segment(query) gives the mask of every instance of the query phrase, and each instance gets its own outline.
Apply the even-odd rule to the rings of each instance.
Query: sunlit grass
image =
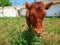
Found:
[[[29,28],[27,27],[25,17],[18,17],[14,18],[10,17],[9,18],[5,17],[6,18],[0,18],[0,45],[5,45],[3,44],[8,45],[60,45],[60,18],[44,18],[43,24],[44,32],[40,37],[37,37],[33,32],[31,27],[31,29],[27,29]]]

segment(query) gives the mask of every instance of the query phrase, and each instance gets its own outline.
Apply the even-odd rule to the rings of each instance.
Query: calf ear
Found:
[[[52,6],[53,2],[48,2],[50,3],[45,4],[45,9],[48,9]]]
[[[27,2],[26,1],[25,5],[27,9],[31,9],[31,4],[30,4]]]

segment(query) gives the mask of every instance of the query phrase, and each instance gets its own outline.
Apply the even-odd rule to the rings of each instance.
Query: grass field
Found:
[[[60,18],[44,18],[43,24],[44,32],[40,37],[37,37],[32,31],[28,31],[28,30],[32,30],[33,29],[28,29],[28,28],[26,24],[25,17],[18,17],[14,18],[10,17],[8,18],[4,17],[6,18],[0,18],[0,45],[60,45]]]

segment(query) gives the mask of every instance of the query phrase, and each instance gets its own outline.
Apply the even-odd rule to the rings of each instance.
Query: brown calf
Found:
[[[33,27],[33,31],[38,35],[42,33],[43,31],[42,25],[44,17],[46,14],[46,10],[50,8],[53,3],[54,2],[50,2],[46,4],[45,4],[40,1],[41,2],[34,2],[30,4],[27,2],[26,3],[27,12],[26,13],[26,20],[28,27],[32,26]]]

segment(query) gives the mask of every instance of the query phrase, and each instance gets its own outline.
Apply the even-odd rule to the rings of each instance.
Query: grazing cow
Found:
[[[38,35],[39,35],[43,32],[42,25],[43,20],[45,15],[46,15],[46,10],[50,8],[53,3],[54,2],[50,2],[46,4],[45,4],[40,1],[41,2],[34,2],[30,4],[27,2],[26,1],[26,5],[25,3],[27,9],[26,14],[26,20],[28,27],[32,26],[33,27],[33,31]]]

